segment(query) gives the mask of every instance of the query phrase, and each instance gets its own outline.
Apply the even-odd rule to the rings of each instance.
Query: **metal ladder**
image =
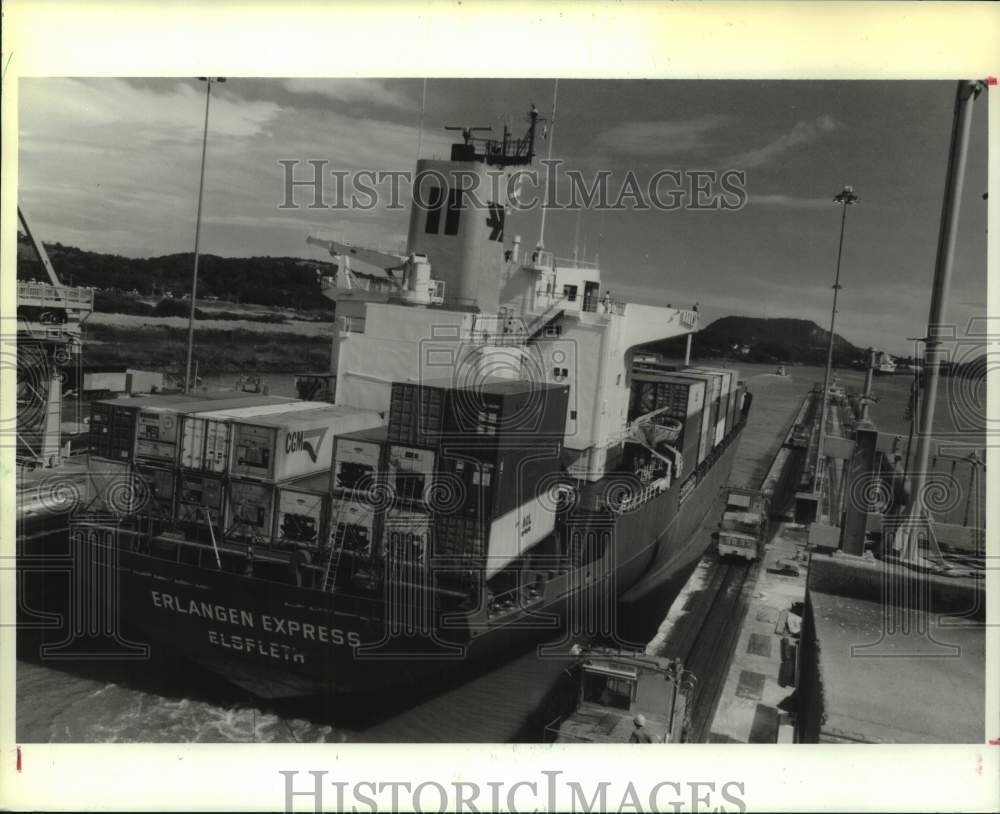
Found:
[[[331,533],[331,549],[324,573],[322,584],[322,590],[327,593],[335,586],[346,535],[346,528],[343,536],[338,537],[338,522],[343,510],[344,502],[338,504],[337,512],[331,519],[330,525]]]

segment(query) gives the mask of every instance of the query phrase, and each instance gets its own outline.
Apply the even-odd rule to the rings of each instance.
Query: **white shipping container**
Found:
[[[377,514],[373,506],[362,501],[348,498],[332,498],[331,503],[329,527],[330,542],[335,545],[343,544],[345,550],[351,551],[361,556],[370,556],[378,541],[379,526]]]
[[[332,487],[337,490],[344,489],[350,490],[362,488],[369,488],[383,476],[383,462],[382,455],[384,440],[369,439],[350,436],[336,438],[335,447]]]
[[[734,423],[735,403],[737,380],[737,374],[736,370],[699,367],[698,370],[721,375],[722,379],[720,410],[720,417],[725,419],[727,428],[732,427]]]
[[[251,538],[260,537],[270,541],[273,533],[275,487],[270,484],[253,481],[247,481],[232,479],[228,484],[225,519],[226,536],[233,538]]]
[[[397,497],[403,500],[418,501],[424,500],[425,493],[432,480],[434,471],[435,455],[434,450],[423,448],[400,445],[391,445],[389,449],[387,467],[389,482]]]
[[[279,399],[272,400],[268,398],[268,403],[260,404],[254,403],[244,406],[236,405],[193,413],[185,417],[182,423],[181,466],[198,471],[225,473],[229,471],[231,444],[233,434],[231,421],[249,415],[264,415],[277,412],[290,412],[300,409],[314,409],[318,403]]]
[[[551,501],[539,496],[513,509],[492,522],[489,530],[486,575],[488,579],[503,569],[513,561],[520,557],[554,531],[556,518],[550,507]]]
[[[139,411],[137,423],[135,450],[135,458],[142,459],[164,461],[176,461],[177,442],[181,420],[181,416],[177,411],[166,408]]]
[[[133,394],[138,393],[150,393],[154,388],[161,389],[164,383],[164,377],[162,372],[145,371],[134,369],[127,369],[126,374],[126,383],[128,392]]]
[[[83,378],[83,391],[98,391],[125,392],[127,385],[127,375],[125,372],[103,371],[96,371],[92,372],[85,372]]]
[[[232,426],[225,418],[212,418],[212,413],[198,413],[184,417],[182,422],[181,459],[181,467],[197,471],[206,471],[220,474],[226,472],[228,468],[229,455]]]
[[[330,498],[326,488],[328,484],[325,474],[304,479],[278,488],[275,522],[275,538],[278,542],[306,544],[312,546],[318,546],[322,539],[325,520]]]
[[[279,482],[321,472],[329,472],[332,462],[335,436],[379,426],[383,421],[377,412],[342,406],[325,404],[320,408],[283,413],[256,418],[233,419],[232,456],[230,471],[234,476]]]
[[[139,460],[149,460],[173,463],[177,461],[177,452],[183,424],[183,416],[190,414],[199,416],[224,412],[228,415],[234,408],[256,405],[259,410],[266,405],[283,406],[294,401],[288,398],[244,394],[233,391],[220,391],[212,394],[200,394],[190,397],[174,395],[154,396],[136,400],[140,409],[137,415],[135,457]],[[188,468],[200,468],[187,463]],[[194,433],[201,428],[193,428]],[[188,461],[192,460],[189,452]]]

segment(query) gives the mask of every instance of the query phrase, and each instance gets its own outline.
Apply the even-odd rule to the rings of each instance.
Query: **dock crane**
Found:
[[[42,242],[37,239],[22,208],[18,206],[18,221],[47,275],[50,282],[17,281],[17,449],[19,460],[27,466],[56,467],[61,461],[62,384],[66,368],[80,359],[82,325],[94,309],[94,289],[62,285]]]

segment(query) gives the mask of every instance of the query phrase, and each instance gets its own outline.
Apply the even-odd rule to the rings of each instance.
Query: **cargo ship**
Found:
[[[263,698],[378,691],[422,680],[464,661],[503,654],[530,643],[580,635],[614,639],[614,601],[652,567],[670,566],[726,484],[750,402],[734,370],[690,366],[690,337],[699,327],[699,311],[620,301],[604,289],[597,263],[557,258],[540,245],[529,253],[503,233],[512,179],[534,157],[538,114],[530,111],[525,136],[477,139],[467,130],[447,160],[419,159],[405,255],[309,238],[332,254],[336,273],[321,279],[322,292],[337,304],[330,370],[300,378],[302,399],[231,393],[147,396],[94,403],[87,485],[59,493],[69,521],[69,559],[86,564],[72,580],[76,612],[98,614],[99,619],[74,621],[62,649],[97,629],[115,644],[106,654],[142,655],[150,647],[169,649]],[[668,363],[642,349],[650,343],[687,335],[688,359]],[[469,181],[494,195],[484,202],[469,192]],[[32,504],[25,482],[22,503]]]

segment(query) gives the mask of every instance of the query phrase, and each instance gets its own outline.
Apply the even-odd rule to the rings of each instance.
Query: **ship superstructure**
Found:
[[[372,690],[419,679],[458,659],[475,658],[583,625],[593,635],[610,635],[613,600],[653,565],[671,560],[705,515],[728,474],[746,413],[736,372],[664,362],[634,364],[635,349],[654,341],[694,333],[698,311],[625,302],[611,297],[596,264],[561,259],[540,248],[525,253],[518,238],[505,239],[505,180],[533,158],[537,113],[532,111],[524,138],[476,139],[468,131],[447,160],[419,160],[406,253],[394,255],[341,242],[312,240],[333,254],[338,273],[322,281],[323,292],[337,304],[331,368],[320,389],[334,404],[241,395],[232,402],[207,403],[198,396],[115,400],[94,406],[99,441],[91,469],[112,473],[94,496],[128,495],[100,507],[115,520],[96,518],[77,536],[116,577],[126,620],[152,643],[168,646],[263,696]],[[469,194],[468,188],[497,191],[493,198]]]

